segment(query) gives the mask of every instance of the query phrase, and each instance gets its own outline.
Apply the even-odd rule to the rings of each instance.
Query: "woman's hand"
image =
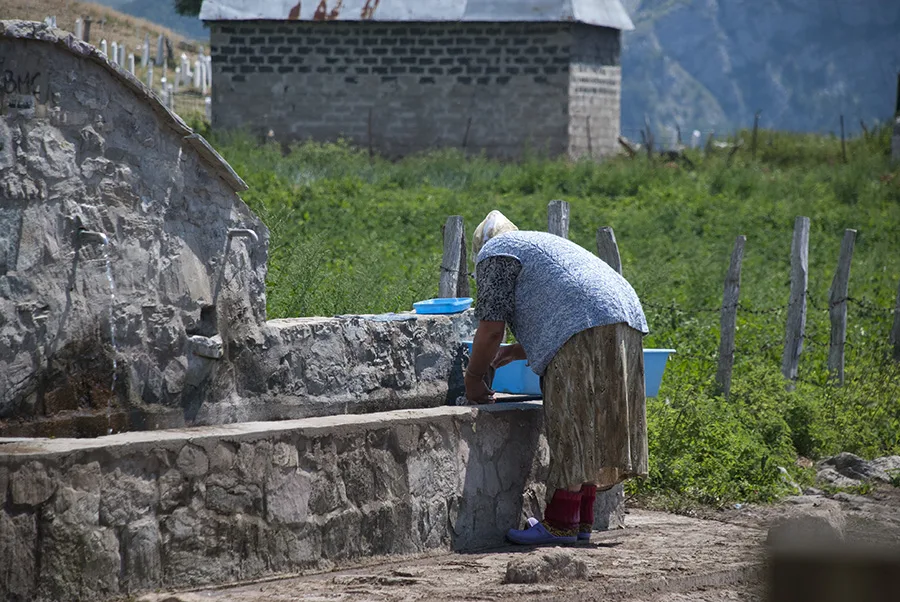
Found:
[[[521,344],[517,343],[517,344],[502,347],[500,347],[491,363],[491,366],[496,369],[506,365],[514,361],[527,359],[524,349]]]
[[[466,371],[465,376],[466,397],[469,402],[475,404],[479,404],[494,403],[494,391],[487,387],[482,377],[479,377]]]

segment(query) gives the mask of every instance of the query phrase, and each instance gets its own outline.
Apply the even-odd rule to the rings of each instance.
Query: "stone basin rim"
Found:
[[[473,422],[479,412],[495,413],[513,411],[534,411],[542,409],[542,402],[533,400],[509,402],[478,406],[443,406],[432,408],[405,409],[363,414],[344,414],[288,420],[245,422],[222,425],[211,425],[150,431],[134,431],[93,438],[26,438],[20,437],[0,438],[0,465],[11,459],[26,457],[37,459],[71,453],[140,446],[156,447],[173,445],[213,443],[223,439],[235,441],[250,441],[282,433],[296,433],[300,435],[315,435],[327,432],[347,432],[362,431],[380,426],[389,427],[435,420],[456,419]]]

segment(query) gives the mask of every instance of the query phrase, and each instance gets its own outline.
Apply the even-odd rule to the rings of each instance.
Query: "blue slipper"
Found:
[[[570,536],[566,535],[561,536],[552,534],[542,523],[538,522],[523,530],[510,529],[507,534],[507,539],[514,543],[524,545],[567,544],[573,543],[577,543],[577,535],[574,534]]]

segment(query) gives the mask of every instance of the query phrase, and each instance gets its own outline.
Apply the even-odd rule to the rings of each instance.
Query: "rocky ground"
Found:
[[[478,553],[383,559],[325,574],[311,574],[236,586],[189,592],[156,594],[140,598],[141,602],[229,602],[465,600],[579,600],[654,602],[761,601],[766,599],[767,561],[771,548],[812,536],[829,545],[840,540],[848,542],[900,544],[900,488],[870,476],[871,489],[866,496],[846,493],[798,495],[771,506],[744,506],[722,510],[700,510],[691,517],[639,509],[629,510],[625,528],[595,534],[590,544],[563,547],[537,548],[504,547]],[[845,478],[854,478],[848,466],[860,467],[859,462],[843,460],[819,466],[820,472],[828,467]]]

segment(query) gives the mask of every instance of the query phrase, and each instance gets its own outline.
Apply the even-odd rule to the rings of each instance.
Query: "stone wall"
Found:
[[[572,59],[569,78],[569,105],[568,152],[571,157],[590,155],[597,157],[615,154],[618,149],[617,140],[620,134],[621,96],[621,36],[617,30],[593,27],[579,24],[573,26]]]
[[[224,161],[139,82],[110,63],[91,46],[39,24],[0,21],[0,61],[8,74],[0,93],[3,110],[0,125],[0,436],[96,436],[112,432],[442,405],[453,398],[461,363],[459,342],[475,331],[471,312],[453,317],[376,316],[265,321],[266,229],[235,193],[245,186]],[[260,240],[228,237],[231,228],[251,228]],[[108,236],[108,247],[96,236],[79,235],[79,226]]]
[[[6,441],[0,452],[0,598],[12,601],[104,600],[153,589],[229,583],[309,569],[326,570],[356,558],[444,550],[469,550],[502,544],[505,531],[542,511],[548,454],[538,402],[479,408],[445,408],[201,428],[184,431],[122,434],[96,439]],[[622,492],[620,487],[597,498],[597,529],[622,525]]]
[[[0,57],[5,73],[0,99],[0,418],[26,419],[55,414],[76,416],[147,404],[178,406],[193,394],[191,380],[202,367],[190,352],[189,336],[215,336],[222,320],[238,318],[250,322],[265,321],[266,229],[235,193],[246,186],[208,144],[168,110],[137,80],[109,62],[96,49],[60,31],[35,23],[0,21]],[[258,245],[227,237],[229,228],[251,228],[260,236]],[[79,227],[107,235],[108,246],[96,235],[79,235]]]
[[[516,157],[529,147],[558,155],[571,149],[569,63],[581,70],[599,70],[603,79],[618,82],[618,30],[567,24],[480,23],[214,22],[210,24],[214,82],[212,95],[214,128],[246,128],[259,133],[273,132],[280,139],[334,140],[342,137],[392,156],[445,147],[485,150],[491,156]],[[586,87],[579,85],[577,111],[593,111],[598,152],[614,146],[619,120],[618,87],[612,102],[606,92],[586,101]]]

